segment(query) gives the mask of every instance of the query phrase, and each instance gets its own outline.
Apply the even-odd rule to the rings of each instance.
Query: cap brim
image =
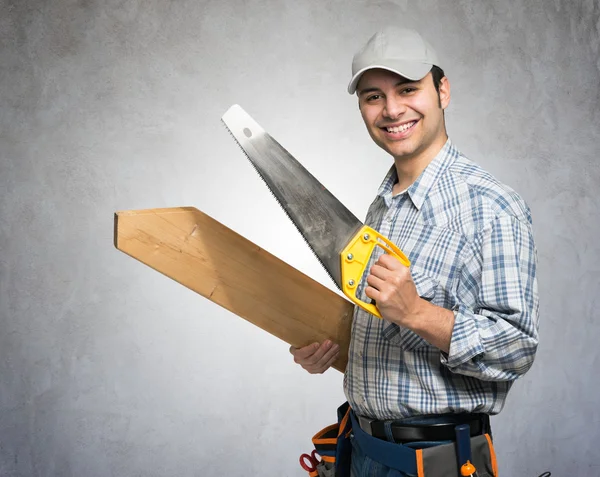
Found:
[[[425,63],[405,62],[396,62],[393,64],[389,63],[386,65],[369,65],[357,71],[352,78],[348,86],[348,94],[354,94],[361,77],[364,72],[374,69],[383,69],[389,71],[412,81],[418,81],[425,77],[434,65]]]

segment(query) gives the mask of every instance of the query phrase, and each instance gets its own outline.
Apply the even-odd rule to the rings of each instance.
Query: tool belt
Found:
[[[454,477],[461,476],[461,472],[457,457],[457,447],[454,436],[450,440],[451,442],[421,449],[417,449],[371,436],[364,431],[359,424],[355,414],[351,412],[352,432],[356,443],[366,456],[390,468],[419,477]],[[491,436],[486,433],[471,437],[469,443],[472,454],[471,464],[476,468],[478,477],[497,477],[497,464]],[[449,425],[439,425],[440,429],[447,429]],[[429,433],[434,431],[421,429],[421,431]],[[430,429],[438,426],[433,424]],[[455,424],[450,425],[455,428]]]
[[[457,456],[457,444],[455,440],[455,428],[461,424],[468,424],[470,428],[470,437],[466,436],[472,452],[471,463],[477,470],[477,477],[498,477],[497,464],[490,431],[489,418],[484,415],[471,414],[452,416],[457,421],[450,424],[416,425],[391,423],[391,434],[398,442],[388,442],[384,422],[359,417],[352,411],[348,403],[344,403],[338,410],[338,422],[319,431],[312,439],[316,452],[322,457],[321,461],[309,475],[313,477],[350,477],[351,454],[353,442],[369,458],[395,470],[417,477],[457,477],[462,475]],[[420,449],[416,449],[402,444],[403,442],[452,441]]]
[[[356,420],[361,429],[371,436],[382,439],[388,440],[388,434],[385,429],[387,425],[392,436],[396,443],[401,443],[427,441],[451,441],[455,439],[455,426],[461,424],[468,424],[470,429],[470,434],[472,437],[487,433],[491,435],[489,420],[489,416],[485,414],[458,414],[451,417],[452,423],[434,424],[415,424],[396,422],[389,423],[385,421],[379,421],[356,415]]]

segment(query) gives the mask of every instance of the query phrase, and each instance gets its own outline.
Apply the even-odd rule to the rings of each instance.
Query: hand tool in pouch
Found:
[[[408,267],[410,263],[408,259],[396,245],[375,230],[365,225],[358,219],[287,151],[238,105],[233,105],[222,117],[223,122],[281,206],[296,227],[336,285],[351,301],[381,319],[381,315],[375,304],[363,302],[356,294],[357,287],[361,280],[374,248],[378,246]]]
[[[461,477],[478,477],[475,466],[471,462],[472,459],[471,454],[470,431],[470,426],[467,424],[462,424],[455,427],[458,463]]]

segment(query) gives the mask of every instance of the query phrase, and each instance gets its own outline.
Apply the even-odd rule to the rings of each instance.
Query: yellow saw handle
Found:
[[[356,234],[341,253],[341,264],[342,290],[347,297],[357,305],[378,318],[382,317],[379,311],[375,305],[367,303],[359,299],[356,295],[356,289],[362,277],[367,266],[373,250],[377,246],[383,248],[385,252],[399,260],[406,267],[410,267],[410,262],[403,252],[392,242],[375,230],[370,227],[365,225]]]

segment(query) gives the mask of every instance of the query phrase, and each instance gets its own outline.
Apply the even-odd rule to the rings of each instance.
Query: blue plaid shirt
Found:
[[[392,189],[397,179],[395,167],[391,168],[367,214],[366,223],[397,244],[411,261],[411,272],[419,295],[434,304],[454,311],[455,321],[449,351],[447,355],[410,330],[380,319],[356,307],[344,387],[348,402],[358,414],[377,419],[399,419],[416,415],[468,412],[495,414],[501,411],[512,382],[532,366],[538,342],[538,293],[536,275],[536,251],[533,240],[530,211],[524,201],[513,191],[462,155],[449,140],[415,182],[403,193],[393,196]],[[366,300],[364,278],[358,293]],[[371,260],[372,264],[381,252],[377,252]]]

